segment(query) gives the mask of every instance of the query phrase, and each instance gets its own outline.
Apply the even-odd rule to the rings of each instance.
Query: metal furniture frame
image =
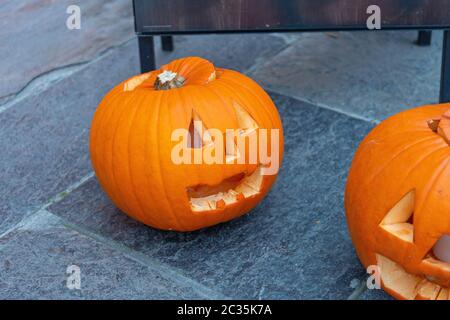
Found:
[[[154,36],[161,36],[162,50],[173,51],[172,35],[185,34],[253,32],[294,32],[367,30],[367,20],[370,15],[367,10],[370,5],[377,5],[381,12],[381,30],[393,30],[410,29],[419,30],[418,45],[430,45],[432,29],[444,29],[443,51],[441,71],[440,102],[450,102],[450,0],[134,0],[135,30],[138,37],[142,73],[155,69]]]

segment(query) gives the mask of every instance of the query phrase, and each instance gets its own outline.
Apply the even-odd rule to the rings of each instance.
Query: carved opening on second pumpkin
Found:
[[[423,259],[423,263],[427,264],[430,266],[438,268],[442,270],[447,270],[450,272],[450,235],[442,235],[435,243],[432,248]]]
[[[437,259],[450,265],[450,236],[448,235],[442,235],[438,240],[433,247],[433,254]]]
[[[408,273],[401,265],[380,254],[376,254],[377,263],[383,284],[385,288],[394,291],[405,299],[411,300],[419,298],[434,300],[447,300],[449,297],[449,290],[437,284],[430,281],[423,277]]]
[[[450,274],[450,236],[446,235],[443,235],[436,241],[433,247],[426,255],[422,260],[421,265],[427,272],[426,277],[429,282],[435,283],[448,288],[450,287],[450,280],[447,275]]]
[[[243,173],[238,174],[224,180],[220,184],[212,186],[203,184],[187,188],[187,193],[191,206],[191,211],[207,211],[224,208],[227,206],[249,197],[257,195],[260,191],[263,180],[262,168],[260,165],[250,176]]]
[[[393,208],[389,211],[380,224],[381,228],[399,238],[404,241],[412,243],[414,240],[414,228],[413,221],[415,201],[415,192],[416,191],[412,190],[403,197],[399,202],[395,204]]]

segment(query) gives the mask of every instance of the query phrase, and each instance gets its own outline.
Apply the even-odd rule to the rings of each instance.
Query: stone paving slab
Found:
[[[121,253],[91,239],[73,230],[66,228],[56,216],[44,211],[36,214],[18,228],[0,238],[0,299],[184,299],[203,299],[207,298],[203,293],[198,292],[186,283],[181,283],[172,279],[164,274],[146,266]],[[80,267],[81,285],[80,290],[67,288],[68,275],[67,268],[72,265]]]
[[[251,75],[267,88],[291,96],[371,120],[381,120],[399,111],[421,105],[438,102],[439,92],[442,35],[441,31],[433,31],[433,39],[431,47],[421,47],[414,44],[417,35],[417,31],[382,31],[376,32],[303,33],[301,38],[290,47],[258,67]]]
[[[25,214],[35,211],[52,197],[78,181],[91,171],[88,149],[88,137],[91,118],[100,100],[114,85],[137,72],[138,63],[135,57],[129,53],[130,48],[135,49],[135,41],[114,51],[71,76],[67,77],[53,85],[43,92],[30,95],[0,114],[0,211],[1,215],[0,226],[0,233],[13,226],[22,219]]]
[[[0,60],[4,62],[0,64],[0,98],[19,92],[30,80],[53,69],[91,60],[101,52],[107,48],[117,45],[134,36],[134,24],[132,10],[132,2],[128,0],[109,1],[105,0],[60,0],[56,1],[42,0],[32,0],[30,1],[3,1],[0,5],[0,37],[1,41],[0,52]],[[81,12],[81,30],[69,30],[66,26],[66,19],[70,16],[66,12],[68,5],[79,5]]]
[[[305,299],[345,299],[352,293],[354,280],[365,277],[365,272],[358,261],[348,235],[343,208],[343,195],[346,175],[353,153],[362,137],[370,130],[371,124],[279,95],[272,94],[283,118],[285,133],[285,157],[278,181],[266,199],[248,215],[228,223],[196,232],[188,233],[165,232],[152,229],[130,219],[116,209],[102,192],[94,178],[73,192],[60,202],[50,206],[50,211],[76,224],[114,240],[144,254],[183,271],[185,275],[232,298]]]
[[[392,297],[382,290],[378,290],[376,289],[370,290],[368,289],[362,293],[358,298],[360,300],[394,300]]]

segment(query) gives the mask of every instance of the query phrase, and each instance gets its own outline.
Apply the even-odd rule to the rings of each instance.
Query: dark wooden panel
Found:
[[[446,30],[444,33],[443,47],[443,51],[441,71],[441,76],[440,97],[440,102],[442,103],[446,102],[450,102],[450,30]]]
[[[376,4],[381,8],[382,28],[387,29],[407,28],[416,29],[450,28],[450,0],[135,0],[136,32],[152,34],[174,33],[221,32],[246,31],[330,30],[341,29],[366,29],[366,22],[368,15],[366,11],[369,5]]]

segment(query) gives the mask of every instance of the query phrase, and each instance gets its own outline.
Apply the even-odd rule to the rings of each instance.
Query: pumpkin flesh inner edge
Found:
[[[188,195],[192,211],[200,212],[220,209],[246,198],[254,196],[260,193],[263,180],[262,167],[260,166],[250,175],[245,175],[245,173],[238,174],[224,180],[218,185],[214,186],[204,185],[199,185],[187,188],[187,195]]]

